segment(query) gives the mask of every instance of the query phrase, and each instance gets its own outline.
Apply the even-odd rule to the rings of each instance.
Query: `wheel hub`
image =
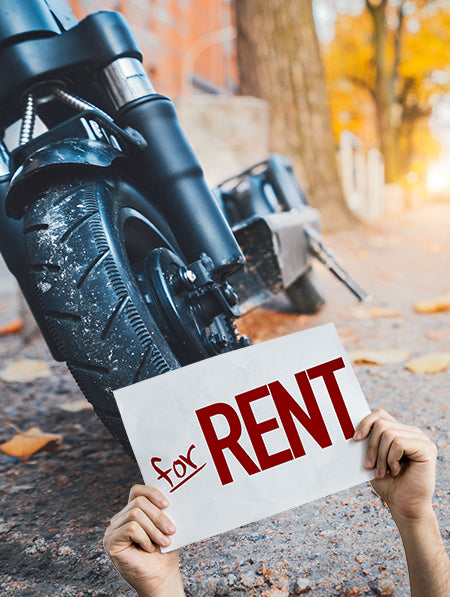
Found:
[[[233,320],[241,314],[237,304],[237,297],[229,283],[219,285],[212,277],[213,261],[204,253],[200,259],[187,267],[177,255],[165,248],[157,248],[149,253],[146,259],[135,266],[135,273],[145,300],[170,346],[182,365],[190,363],[251,344],[250,339],[239,335]]]

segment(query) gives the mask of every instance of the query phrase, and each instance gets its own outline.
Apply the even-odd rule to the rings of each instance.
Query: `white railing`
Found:
[[[359,138],[349,131],[342,131],[340,138],[340,148],[339,152],[341,173],[344,194],[351,210],[355,213],[371,219],[379,218],[385,211],[384,199],[385,195],[384,161],[381,153],[375,148],[371,148],[367,151]]]

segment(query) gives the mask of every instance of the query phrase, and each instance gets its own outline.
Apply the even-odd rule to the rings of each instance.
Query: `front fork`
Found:
[[[143,180],[168,222],[188,263],[196,261],[206,252],[214,264],[212,275],[217,282],[222,282],[245,263],[245,258],[222,212],[208,187],[200,165],[185,136],[172,103],[168,98],[156,93],[139,59],[123,57],[114,61],[104,69],[103,76],[105,87],[117,111],[115,120],[121,128],[131,127],[139,131],[147,143],[147,147],[133,150],[133,158]]]
[[[225,282],[230,275],[240,269],[245,262],[245,258],[223,214],[207,185],[201,168],[180,126],[174,107],[168,98],[156,94],[139,60],[132,58],[119,58],[105,68],[104,75],[105,86],[117,110],[116,121],[119,127],[137,129],[145,139],[146,147],[135,147],[130,143],[129,150],[139,177],[164,215],[176,238],[186,263],[193,268],[200,267],[202,276],[197,276],[192,285],[192,299],[201,313],[201,317],[194,315],[195,308],[188,305],[183,316],[191,327],[198,328],[198,318],[208,322],[224,311],[225,317],[225,326],[217,324],[219,332],[211,335],[212,340],[221,335],[228,336],[228,329],[232,327],[231,320],[239,315],[234,294]],[[26,261],[20,221],[14,221],[5,214],[5,196],[9,187],[10,177],[7,153],[0,153],[3,172],[0,168],[0,249],[10,270],[15,275],[41,329],[45,336],[47,329],[30,284],[29,274],[25,266]],[[163,306],[166,311],[175,298],[168,292],[163,298]],[[242,346],[245,339],[237,341],[231,333],[232,345]],[[208,350],[213,353],[217,351],[211,340],[208,344]],[[59,361],[63,357],[52,350],[54,357]],[[159,267],[157,273],[162,279],[165,274]],[[52,348],[52,340],[46,337],[47,343]],[[66,94],[77,103],[80,99]],[[188,275],[195,276],[194,272],[187,270]],[[201,265],[205,263],[209,266],[205,269]]]

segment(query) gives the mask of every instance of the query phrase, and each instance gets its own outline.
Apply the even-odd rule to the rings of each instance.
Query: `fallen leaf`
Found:
[[[357,306],[352,309],[352,316],[357,319],[377,318],[390,317],[399,317],[404,314],[400,311],[395,309],[384,307],[372,307],[368,308],[363,306]]]
[[[429,338],[435,340],[450,340],[450,328],[446,328],[447,329],[438,330],[433,332],[429,332],[425,335]]]
[[[443,353],[429,353],[412,359],[405,364],[405,368],[415,373],[424,374],[441,372],[446,370],[450,362],[450,352],[445,352]]]
[[[22,319],[18,318],[13,320],[4,326],[0,328],[0,336],[4,335],[20,333],[22,331],[23,327],[23,323]]]
[[[352,362],[357,363],[380,365],[398,363],[404,361],[409,357],[409,352],[397,349],[387,350],[370,350],[360,349],[362,350],[348,351],[348,356]]]
[[[91,404],[87,400],[82,398],[74,401],[61,403],[57,405],[57,409],[58,408],[67,412],[78,412],[84,410],[92,410],[93,408]]]
[[[450,294],[445,295],[425,300],[413,302],[412,305],[415,310],[420,313],[431,313],[448,310],[450,309]]]
[[[404,315],[401,311],[390,308],[376,307],[372,308],[369,308],[368,312],[370,317],[373,318],[394,317],[398,317]]]
[[[42,432],[38,427],[33,427],[25,431],[15,435],[7,442],[0,445],[1,450],[8,455],[18,457],[25,461],[32,455],[42,450],[51,451],[57,448],[62,442],[62,436],[59,434],[54,434]]]
[[[25,359],[13,363],[8,367],[0,372],[0,378],[9,382],[28,382],[40,377],[48,377],[50,374],[50,370],[46,363],[42,361],[33,359]]]

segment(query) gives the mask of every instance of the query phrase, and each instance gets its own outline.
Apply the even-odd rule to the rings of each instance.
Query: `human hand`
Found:
[[[160,511],[168,506],[169,502],[157,489],[143,485],[136,485],[131,488],[128,504],[111,519],[110,525],[106,530],[103,542],[105,549],[119,573],[137,592],[140,597],[175,597],[184,595],[178,563],[178,550],[161,554],[159,546],[168,547],[171,542],[170,536],[176,531],[175,525]]]
[[[435,485],[436,447],[420,429],[400,423],[385,410],[377,409],[362,420],[356,428],[354,438],[357,442],[363,440],[370,434],[365,467],[369,469],[375,469],[375,479],[371,482],[374,489],[388,505],[396,523],[412,521],[422,518],[429,514],[432,507],[431,501]]]

